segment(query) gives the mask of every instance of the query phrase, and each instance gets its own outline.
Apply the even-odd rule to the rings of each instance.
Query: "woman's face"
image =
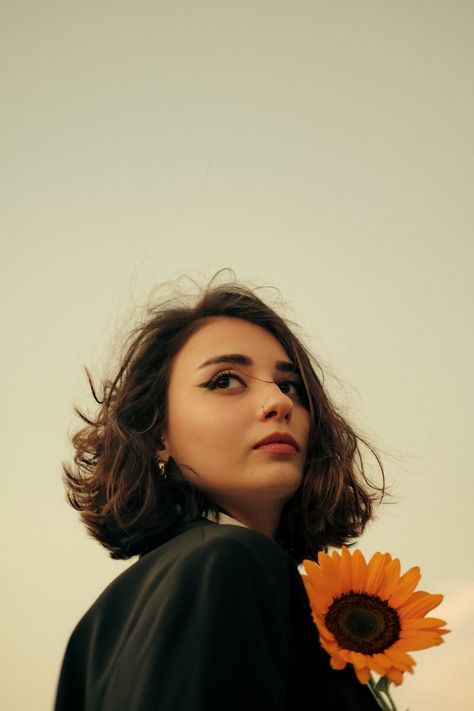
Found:
[[[215,317],[191,336],[175,358],[171,371],[168,393],[168,414],[166,431],[163,438],[165,449],[158,452],[160,459],[173,458],[185,478],[223,507],[252,500],[257,496],[283,502],[290,498],[301,483],[311,417],[303,404],[304,389],[285,350],[275,337],[259,326],[237,318]],[[276,442],[258,446],[261,440],[273,435]]]

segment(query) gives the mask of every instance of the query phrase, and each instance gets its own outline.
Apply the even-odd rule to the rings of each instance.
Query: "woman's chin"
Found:
[[[296,492],[300,485],[302,480],[302,476],[301,472],[296,470],[292,471],[287,471],[279,470],[271,476],[267,475],[261,478],[257,486],[257,481],[255,488],[264,497],[268,496],[288,499]]]

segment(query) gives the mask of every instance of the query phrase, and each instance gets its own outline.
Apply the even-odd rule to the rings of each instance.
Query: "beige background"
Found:
[[[128,327],[156,285],[185,273],[203,280],[223,265],[232,267],[241,279],[278,286],[313,350],[328,367],[328,385],[349,416],[381,448],[397,502],[383,509],[360,543],[366,553],[384,549],[400,556],[403,568],[420,563],[423,589],[447,594],[440,612],[454,630],[442,647],[416,654],[420,666],[396,693],[400,709],[440,711],[473,708],[474,692],[468,653],[474,633],[472,549],[473,449],[472,300],[474,3],[458,1],[257,1],[2,1],[1,12],[2,298],[2,581],[0,685],[3,710],[50,710],[61,659],[71,629],[102,589],[126,564],[112,561],[84,532],[63,498],[59,463],[70,454],[66,431],[74,426],[72,403],[89,403],[82,364],[100,374],[109,361],[116,331]]]

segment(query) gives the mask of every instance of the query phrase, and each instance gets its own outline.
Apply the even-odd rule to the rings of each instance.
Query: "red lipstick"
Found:
[[[271,453],[285,455],[294,454],[299,450],[299,446],[293,437],[287,433],[279,432],[275,432],[259,441],[254,445],[254,449],[263,449]]]

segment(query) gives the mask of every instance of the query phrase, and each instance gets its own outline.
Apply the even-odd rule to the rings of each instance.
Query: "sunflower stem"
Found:
[[[385,688],[385,693],[389,701],[391,711],[397,711],[394,700],[393,699],[390,693],[389,686],[390,688],[390,683],[388,683],[386,689]]]
[[[390,707],[387,702],[383,696],[382,696],[380,688],[374,678],[372,674],[371,674],[367,684],[375,699],[380,708],[384,711],[396,711],[396,709],[391,703]]]
[[[389,688],[390,686],[390,681],[382,675],[377,683],[371,673],[368,683],[369,689],[370,689],[378,704],[383,711],[397,711],[397,709],[394,701],[390,694]]]

